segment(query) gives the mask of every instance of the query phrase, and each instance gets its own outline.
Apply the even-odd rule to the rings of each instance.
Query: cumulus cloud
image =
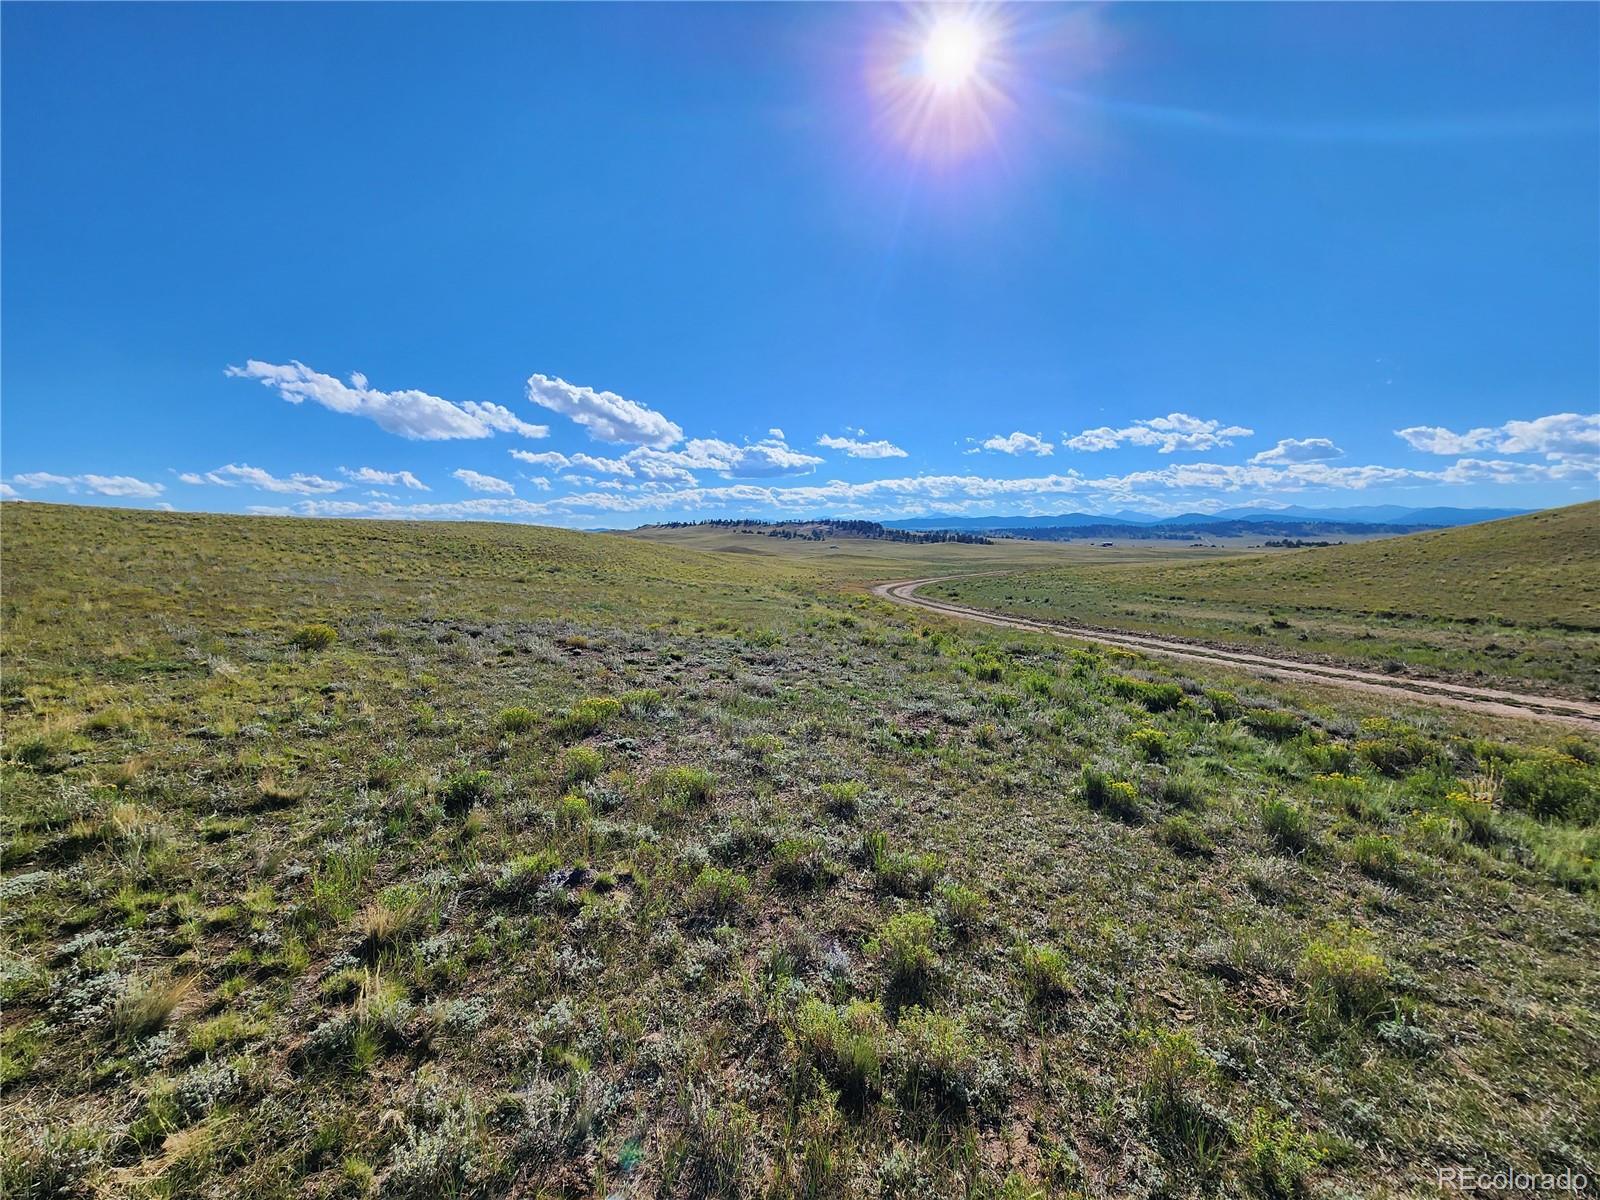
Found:
[[[75,493],[81,488],[92,493],[113,497],[149,499],[161,495],[165,485],[123,475],[106,475],[90,473],[72,476],[65,476],[47,472],[32,472],[13,476],[10,483],[33,489],[56,487]],[[9,488],[5,494],[16,498],[15,488]]]
[[[518,449],[514,449],[509,452],[512,457],[528,464],[547,467],[557,470],[561,470],[570,466],[570,461],[565,454],[553,451],[534,452]]]
[[[830,449],[841,451],[849,457],[864,459],[877,459],[907,457],[907,452],[886,440],[863,441],[853,437],[839,437],[825,435],[817,439],[817,445]]]
[[[1530,420],[1511,420],[1498,427],[1480,427],[1458,433],[1440,426],[1412,426],[1394,432],[1414,449],[1432,454],[1455,455],[1488,449],[1511,454],[1542,454],[1550,461],[1568,461],[1592,465],[1600,460],[1600,416],[1567,412],[1549,415]]]
[[[1326,461],[1342,457],[1344,452],[1328,438],[1292,439],[1281,439],[1273,448],[1258,453],[1249,460],[1252,464],[1278,464]]]
[[[604,442],[666,448],[682,440],[683,430],[662,414],[613,393],[572,384],[557,378],[534,373],[527,381],[527,398],[534,403],[566,416],[587,430],[591,437]]]
[[[514,486],[506,480],[462,467],[452,472],[453,476],[471,490],[479,492],[511,495],[515,494]]]
[[[1065,439],[1064,444],[1075,451],[1094,452],[1112,449],[1124,444],[1156,447],[1163,455],[1178,450],[1201,451],[1231,445],[1234,438],[1252,436],[1253,430],[1240,426],[1223,426],[1220,421],[1196,418],[1188,414],[1175,412],[1165,416],[1135,421],[1129,426],[1118,428],[1102,426]]]
[[[385,471],[367,467],[352,469],[340,466],[339,471],[347,479],[354,483],[385,486],[403,486],[410,489],[425,491],[431,490],[409,471]]]
[[[263,469],[244,464],[230,464],[202,473],[186,472],[179,476],[181,482],[193,485],[207,484],[230,487],[242,484],[275,493],[310,495],[334,493],[343,489],[345,484],[312,474],[296,473],[286,478],[277,477]]]
[[[371,387],[365,374],[351,373],[348,384],[296,361],[286,364],[272,364],[251,359],[244,367],[228,366],[226,376],[254,379],[277,392],[288,403],[297,404],[310,400],[333,411],[370,419],[387,431],[414,440],[478,439],[502,432],[533,438],[548,437],[549,427],[525,422],[503,406],[472,401],[457,403],[414,389],[386,392]]]
[[[11,499],[15,499],[20,498],[20,493],[8,483],[0,482],[0,498]]]
[[[1038,436],[1017,431],[1005,436],[996,435],[988,438],[967,453],[974,453],[985,450],[1013,455],[1028,454],[1046,456],[1053,453],[1054,445]]]

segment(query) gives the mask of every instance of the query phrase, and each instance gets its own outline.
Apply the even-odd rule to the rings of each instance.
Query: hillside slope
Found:
[[[1500,618],[1522,624],[1556,624],[1600,630],[1600,501],[1459,528],[1426,532],[1362,543],[1218,562],[1166,567],[1125,568],[1126,578],[1151,591],[1167,590],[1175,599],[1202,597],[1267,604],[1291,603],[1299,607],[1326,607],[1360,613],[1390,612],[1464,620]]]
[[[1471,1147],[1489,1161],[1599,1171],[1600,746],[1592,739],[1293,689],[893,608],[859,591],[858,571],[891,578],[909,563],[1006,564],[1010,547],[858,545],[850,556],[692,554],[623,538],[519,527],[210,517],[27,506],[0,511],[5,548],[0,833],[0,1196],[507,1199],[512,1198],[1159,1198],[1423,1195]]]
[[[1566,694],[1600,695],[1600,503],[1590,503],[1456,529],[1427,532],[1351,545],[1293,550],[1191,563],[1112,563],[952,581],[924,589],[927,595],[1012,614],[1192,638],[1304,657],[1439,675],[1537,685]]]

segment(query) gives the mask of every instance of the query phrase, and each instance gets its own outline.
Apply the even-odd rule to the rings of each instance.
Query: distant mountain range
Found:
[[[1274,532],[1293,526],[1299,532],[1336,531],[1333,527],[1371,528],[1369,532],[1400,532],[1414,529],[1455,527],[1526,514],[1530,510],[1440,507],[1410,508],[1394,504],[1319,509],[1295,505],[1272,509],[1245,507],[1230,508],[1213,513],[1190,513],[1162,516],[1126,511],[1110,514],[1069,513],[1041,516],[934,517],[882,522],[887,527],[911,530],[945,529],[974,531],[1082,528],[1100,533],[1119,527],[1176,530],[1190,530],[1213,526],[1245,526],[1244,532]]]

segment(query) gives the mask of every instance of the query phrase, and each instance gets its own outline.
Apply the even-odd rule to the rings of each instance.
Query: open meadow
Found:
[[[1202,563],[1149,557],[1101,565],[1080,560],[1053,571],[983,576],[928,586],[926,594],[996,611],[1122,630],[1156,632],[1302,658],[1380,667],[1388,671],[1529,688],[1555,695],[1600,696],[1600,501],[1483,524],[1335,547],[1261,553]]]
[[[7,503],[0,511],[4,548],[4,837],[0,1193],[9,1196],[1060,1197],[1441,1195],[1434,1170],[1460,1163],[1600,1172],[1600,742],[1569,729],[1376,701],[947,619],[872,597],[870,582],[985,570],[1060,569],[962,584],[967,600],[1062,596],[1081,547],[797,543],[754,537],[736,554],[701,532],[631,538],[524,526],[220,517]],[[1208,603],[1269,606],[1297,627],[1338,606],[1294,565],[1340,550],[1266,559],[1259,594],[1226,573],[1258,561],[1100,568],[1064,615],[1104,618],[1117,572],[1141,573],[1140,611],[1173,576]],[[1499,613],[1509,638],[1548,628],[1507,589],[1445,616]]]

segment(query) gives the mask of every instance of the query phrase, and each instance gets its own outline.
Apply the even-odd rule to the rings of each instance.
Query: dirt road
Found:
[[[1000,626],[1116,646],[1145,653],[1229,667],[1266,678],[1329,685],[1423,703],[1453,707],[1492,716],[1517,717],[1571,725],[1592,732],[1600,728],[1600,703],[1518,693],[1433,680],[1398,677],[1358,669],[1272,657],[1201,643],[1167,639],[1099,628],[1011,617],[916,595],[918,588],[961,576],[942,576],[877,585],[872,592],[887,600],[950,616]]]

